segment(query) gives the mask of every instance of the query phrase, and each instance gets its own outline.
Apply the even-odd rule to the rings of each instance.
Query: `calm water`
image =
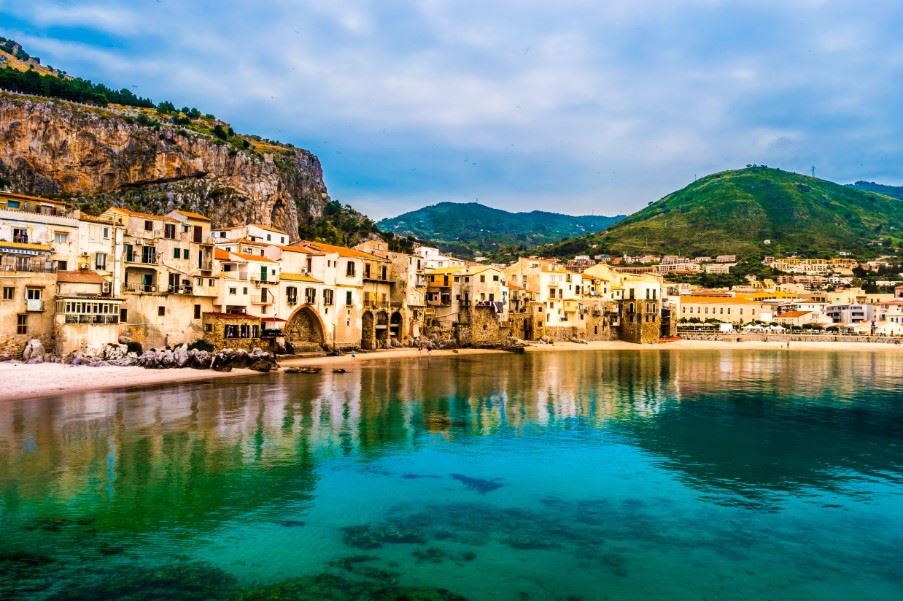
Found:
[[[351,374],[289,375],[13,402],[0,408],[0,598],[155,598],[468,599],[903,599],[903,356],[891,354],[642,351],[562,353],[401,360],[356,368]]]

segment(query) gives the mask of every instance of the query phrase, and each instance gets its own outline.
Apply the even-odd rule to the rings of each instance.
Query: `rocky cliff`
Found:
[[[99,212],[111,205],[158,213],[180,208],[208,214],[217,226],[256,223],[274,226],[296,235],[299,225],[318,222],[328,199],[319,159],[308,151],[288,146],[247,144],[245,149],[190,129],[171,124],[146,122],[127,110],[94,107],[53,99],[47,99],[0,92],[0,184],[17,192],[70,199],[88,211]]]

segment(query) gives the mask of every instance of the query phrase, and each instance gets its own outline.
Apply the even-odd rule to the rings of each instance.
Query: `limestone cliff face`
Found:
[[[213,138],[171,125],[147,126],[114,111],[0,92],[0,178],[14,191],[29,194],[71,198],[84,207],[98,211],[112,204],[150,212],[161,212],[181,208],[209,215],[217,227],[255,222],[280,228],[295,236],[299,224],[319,220],[328,197],[318,158],[306,150],[278,147],[268,154],[236,149]]]

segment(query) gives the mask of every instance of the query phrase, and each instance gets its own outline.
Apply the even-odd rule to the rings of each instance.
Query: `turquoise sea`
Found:
[[[625,599],[796,599],[903,599],[903,353],[640,351],[630,352],[553,352],[397,360],[358,364],[347,374],[269,376],[8,402],[0,405],[0,598],[5,599]]]

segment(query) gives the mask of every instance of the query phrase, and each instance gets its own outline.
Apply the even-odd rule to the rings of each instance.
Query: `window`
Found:
[[[42,290],[39,288],[26,288],[26,298],[29,300],[41,300],[42,296]]]
[[[183,259],[189,259],[189,248],[188,250],[187,248],[182,250]]]
[[[3,300],[13,300],[15,296],[15,287],[3,287]]]
[[[480,277],[480,281],[481,283],[485,283],[485,275],[481,275]]]
[[[146,231],[152,231],[153,229],[153,222],[149,220],[145,220],[144,225],[145,232]]]
[[[346,299],[345,304],[348,305],[352,305],[353,303],[352,291],[346,291]]]
[[[176,259],[180,259],[181,257],[181,249],[176,247],[173,251],[175,260]]]
[[[499,281],[499,277],[498,275],[494,275],[493,277],[493,281],[497,282]]]
[[[346,271],[346,276],[349,277],[354,277],[355,275],[355,265],[353,261],[349,261],[347,262]]]
[[[166,223],[164,226],[164,237],[168,239],[176,239],[176,233],[175,224],[170,223]]]
[[[288,304],[293,305],[297,304],[297,287],[287,287],[286,292],[287,300]]]
[[[243,287],[243,294],[247,295],[248,293],[248,289],[247,287]]]
[[[106,266],[107,256],[105,253],[95,253],[95,270],[106,270]]]
[[[158,316],[165,316],[166,313],[165,306],[158,306]]]
[[[54,242],[58,244],[67,244],[69,241],[69,232],[62,232],[58,231],[54,233]]]
[[[314,304],[316,300],[316,288],[305,288],[305,302],[308,304]]]
[[[103,227],[102,230],[102,236],[105,240],[110,238],[110,228],[108,227]]]
[[[57,270],[60,271],[66,271],[68,265],[67,261],[58,261],[56,262],[57,266]]]
[[[324,290],[323,294],[324,300],[324,305],[333,305],[334,299],[334,290]]]
[[[267,241],[271,241],[271,234],[267,234],[266,239],[267,237]]]
[[[124,323],[127,322],[127,309],[121,307],[120,312],[120,322]]]
[[[17,316],[17,335],[23,335],[28,333],[27,328],[27,315],[21,314]]]
[[[19,201],[9,200],[7,203],[7,207],[11,209],[16,209],[20,207],[20,203]]]
[[[13,228],[13,241],[20,243],[29,243],[28,230],[24,228]]]
[[[306,260],[306,269],[309,274],[312,270],[312,258],[308,257]]]
[[[194,319],[200,319],[201,317],[201,305],[195,303],[194,308]]]
[[[229,290],[229,294],[232,295],[236,295],[237,293],[237,288],[235,287],[230,287]]]

